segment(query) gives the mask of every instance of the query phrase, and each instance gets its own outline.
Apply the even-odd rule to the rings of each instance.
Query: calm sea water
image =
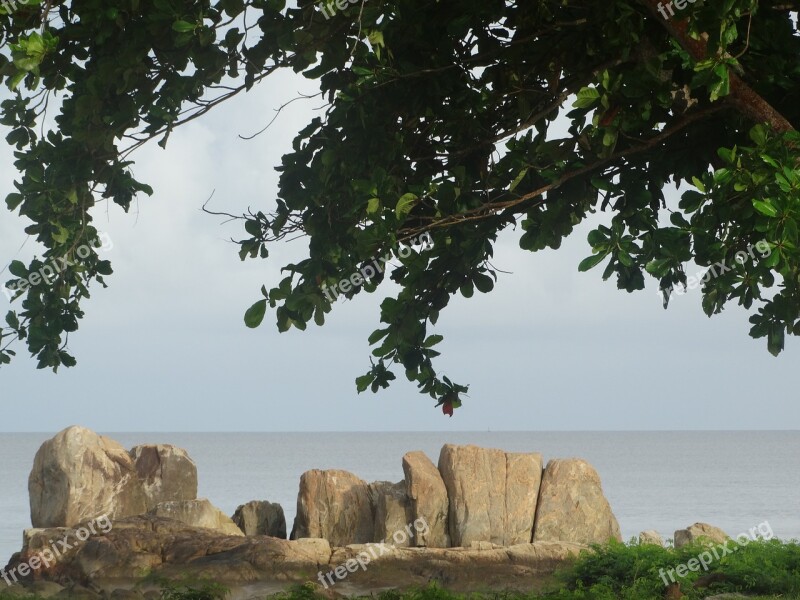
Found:
[[[767,520],[781,539],[800,539],[800,432],[466,432],[446,433],[108,433],[127,448],[140,443],[171,443],[187,449],[198,465],[199,493],[230,515],[239,504],[255,499],[279,502],[285,510],[289,529],[294,518],[298,482],[303,471],[314,468],[348,469],[367,481],[380,480],[400,481],[403,477],[401,456],[409,450],[423,450],[436,462],[443,443],[473,444],[513,451],[539,451],[547,458],[576,456],[586,458],[599,470],[605,491],[626,539],[645,529],[656,529],[669,538],[674,530],[698,521],[711,522],[734,536]],[[30,526],[27,479],[37,448],[53,434],[0,434],[0,564],[21,546],[22,530]]]

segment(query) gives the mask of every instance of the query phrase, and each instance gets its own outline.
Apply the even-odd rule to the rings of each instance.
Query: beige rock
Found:
[[[145,515],[114,521],[113,528],[65,551],[56,565],[41,571],[42,578],[63,584],[78,581],[89,587],[110,590],[125,588],[148,573],[156,577],[211,579],[238,591],[231,597],[248,598],[274,594],[292,583],[331,581],[325,578],[337,569],[347,574],[329,592],[347,595],[391,587],[402,589],[423,587],[432,581],[456,591],[521,589],[529,592],[552,582],[552,573],[585,547],[578,544],[545,542],[490,549],[475,549],[393,548],[388,544],[351,545],[332,549],[326,540],[316,538],[291,541],[268,537],[231,537],[209,529],[191,527],[175,520]],[[31,546],[44,546],[64,533],[62,529],[41,529],[30,533],[28,539]],[[10,569],[27,560],[34,551],[32,547],[25,547],[11,559]],[[360,557],[364,568],[354,562]]]
[[[731,538],[723,530],[706,523],[698,522],[685,529],[676,530],[674,534],[674,547],[679,548],[690,543],[697,542],[702,538],[713,543],[722,543]]]
[[[287,536],[285,514],[280,504],[266,501],[251,501],[237,508],[232,518],[233,522],[248,536],[263,535],[285,539]]]
[[[439,468],[448,493],[449,501],[449,531],[452,545],[468,547],[475,541],[483,541],[505,546],[531,542],[537,501],[542,474],[542,459],[540,454],[507,453],[500,450],[447,444],[442,448],[439,461]]]
[[[146,498],[132,461],[127,451],[115,441],[82,427],[72,426],[62,431],[42,444],[36,454],[28,483],[32,526],[37,527],[70,526],[103,514],[116,518],[143,513],[146,509]]]
[[[644,530],[639,535],[639,545],[650,544],[654,545],[663,546],[664,542],[662,537],[657,531],[653,530]]]
[[[404,482],[394,483],[382,481],[372,483],[368,486],[374,514],[374,542],[386,541],[400,547],[412,545],[415,530],[411,510],[411,504],[407,495]]]
[[[154,516],[173,519],[194,527],[200,527],[218,531],[226,535],[237,536],[244,536],[242,530],[226,515],[220,510],[214,506],[206,499],[197,499],[193,500],[186,500],[162,502],[153,507],[148,513]]]
[[[197,498],[198,479],[196,465],[185,450],[168,444],[140,445],[131,449],[129,453],[133,461],[137,475],[141,482],[146,496],[148,509],[161,502],[185,500],[193,500]]]
[[[429,458],[422,451],[414,451],[404,455],[402,461],[405,478],[406,493],[410,501],[410,521],[421,523],[416,529],[420,529],[415,534],[414,544],[421,547],[436,548],[445,548],[450,546],[448,519],[449,502],[446,487],[439,471]],[[423,523],[427,524],[427,528],[420,525]]]
[[[584,460],[575,458],[549,460],[544,472],[536,515],[533,541],[566,541],[584,544],[605,543],[612,539],[622,541],[618,523],[603,492],[599,476],[594,468]]]
[[[312,470],[304,473],[301,477],[297,503],[297,514],[290,539],[309,538],[323,538],[329,541],[332,545],[341,546],[354,543],[365,543],[374,541],[374,517],[368,484],[351,473],[339,470]]]

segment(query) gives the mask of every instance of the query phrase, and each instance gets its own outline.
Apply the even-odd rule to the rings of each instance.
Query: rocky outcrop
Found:
[[[699,541],[703,539],[709,542],[716,543],[722,543],[731,538],[724,531],[716,527],[706,523],[698,522],[684,529],[674,531],[674,544],[675,548],[679,548],[685,545]]]
[[[148,514],[159,517],[175,520],[190,526],[214,530],[230,536],[244,536],[242,530],[226,515],[220,510],[214,506],[206,499],[187,500],[163,502],[156,505]]]
[[[542,475],[542,459],[540,454],[527,454],[507,453],[500,450],[480,448],[476,446],[457,446],[447,444],[442,449],[438,465],[449,497],[449,532],[452,545],[468,547],[473,542],[491,542],[505,547],[531,542],[538,496]]]
[[[413,544],[414,528],[408,526],[413,523],[410,500],[407,495],[404,482],[394,483],[381,481],[372,483],[368,485],[374,516],[374,530],[373,537],[376,542],[387,541],[399,547],[409,546]]]
[[[311,538],[325,538],[333,545],[341,546],[357,543],[375,542],[373,509],[368,484],[349,472],[338,470],[312,470],[304,473],[301,477],[297,503],[297,513],[290,539]]]
[[[286,522],[284,512],[280,504],[266,501],[252,501],[238,507],[233,515],[232,520],[242,531],[246,536],[260,536],[265,535],[286,540],[287,534]]]
[[[663,546],[664,542],[662,537],[657,531],[653,530],[646,530],[641,532],[640,533],[638,539],[639,545],[650,544],[652,545]]]
[[[328,587],[337,580],[335,591],[347,595],[381,587],[419,587],[436,582],[451,589],[468,591],[523,588],[527,590],[548,581],[554,570],[580,551],[584,546],[566,543],[523,544],[506,548],[482,550],[473,549],[393,548],[387,544],[352,545],[333,549],[325,539],[282,540],[270,537],[231,537],[206,529],[190,527],[175,520],[146,515],[115,521],[110,531],[98,533],[64,551],[56,562],[42,567],[26,578],[92,587],[99,585],[112,589],[123,588],[121,584],[149,573],[155,577],[178,578],[203,578],[234,587],[247,585],[248,597],[258,597],[260,592],[275,592],[287,584],[311,581]],[[51,544],[51,539],[74,538],[74,530],[42,529],[29,532],[23,550],[14,556],[6,571],[10,572]]]
[[[450,547],[450,538],[448,528],[448,518],[449,502],[446,487],[439,471],[429,458],[422,451],[408,452],[403,456],[402,463],[405,479],[405,489],[410,505],[409,523],[419,520],[427,524],[427,532],[416,532],[413,545],[420,547],[439,548]]]
[[[129,452],[113,440],[82,427],[72,426],[60,432],[42,444],[35,457],[28,482],[32,525],[36,527],[72,526],[84,520],[103,515],[114,519],[141,514],[163,501],[194,500],[197,494],[197,472],[195,464],[184,450],[170,445],[138,445]]]
[[[566,541],[584,544],[599,543],[606,543],[611,539],[622,541],[619,526],[603,493],[599,476],[594,468],[587,462],[581,459],[554,459],[549,461],[543,475],[537,508],[534,530],[533,541]]]
[[[147,508],[146,496],[136,473],[134,463],[126,450],[115,441],[82,427],[72,426],[62,431],[42,444],[36,454],[28,482],[31,517],[33,527],[70,526],[103,514],[116,518],[144,513]]]
[[[192,500],[197,498],[198,479],[196,465],[185,450],[168,444],[160,445],[139,445],[131,449],[129,453],[133,461],[137,475],[142,485],[148,509],[161,502],[171,501]]]

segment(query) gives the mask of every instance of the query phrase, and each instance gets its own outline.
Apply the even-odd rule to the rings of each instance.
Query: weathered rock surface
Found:
[[[676,530],[674,534],[674,547],[679,548],[690,543],[698,541],[702,538],[714,543],[723,543],[730,538],[724,531],[716,527],[706,523],[698,522],[684,529]]]
[[[264,535],[284,539],[288,536],[284,512],[280,504],[266,501],[251,501],[238,507],[233,515],[232,520],[242,531],[246,536],[255,536]]]
[[[374,520],[373,542],[385,541],[400,547],[412,546],[415,531],[413,523],[410,500],[407,495],[404,482],[394,483],[382,481],[370,483],[368,487],[373,508]]]
[[[442,448],[439,461],[439,470],[446,487],[449,499],[449,531],[452,545],[469,547],[472,542],[483,541],[508,546],[531,542],[537,501],[542,475],[542,459],[540,454],[507,453],[500,450],[482,448],[475,446],[459,446],[447,444]]]
[[[581,459],[553,459],[548,462],[543,475],[537,508],[534,530],[533,541],[566,541],[584,544],[597,543],[605,543],[612,539],[622,541],[619,526],[603,493],[599,476],[594,468],[587,462]]]
[[[236,536],[244,536],[242,530],[226,515],[220,510],[214,506],[206,499],[189,500],[162,502],[158,504],[147,513],[154,516],[177,520],[187,525],[215,530],[227,535]]]
[[[405,479],[406,493],[410,502],[409,522],[415,522],[420,519],[427,524],[427,531],[415,533],[414,545],[419,547],[440,548],[445,548],[450,546],[448,518],[449,502],[446,487],[439,471],[430,459],[422,451],[414,451],[404,455],[402,462]]]
[[[187,500],[193,500],[197,498],[198,479],[196,465],[185,450],[166,444],[140,445],[131,449],[129,453],[133,461],[137,475],[142,484],[146,498],[147,508],[151,508],[161,502]]]
[[[32,526],[37,527],[70,526],[103,514],[116,518],[144,513],[147,508],[146,497],[136,473],[133,461],[126,450],[115,441],[82,427],[72,426],[60,432],[42,444],[35,456],[28,483]]]
[[[340,546],[356,543],[366,543],[374,541],[374,517],[368,484],[349,472],[338,470],[312,470],[302,473],[297,503],[297,514],[291,536],[293,540],[301,538],[325,538],[333,545]]]
[[[332,589],[342,594],[387,587],[409,588],[423,586],[433,581],[454,590],[531,589],[550,581],[550,574],[584,547],[578,544],[560,543],[523,544],[507,548],[480,550],[475,549],[391,548],[389,544],[353,545],[332,549],[325,539],[282,540],[270,537],[232,537],[207,529],[191,527],[174,520],[147,515],[116,520],[108,533],[100,533],[64,552],[57,562],[34,573],[34,578],[89,587],[100,585],[110,590],[128,587],[120,583],[139,578],[147,572],[169,578],[202,576],[233,587],[246,587],[250,598],[260,590],[277,591],[276,586],[309,581],[328,582],[327,575],[336,580],[336,570],[347,575]],[[24,549],[14,556],[8,568],[14,568],[51,544],[49,540],[64,537],[65,529],[42,529],[29,533]],[[356,557],[360,557],[366,569],[355,564]]]
[[[640,545],[649,544],[663,546],[664,542],[662,537],[657,531],[653,530],[647,530],[640,532],[638,539]]]

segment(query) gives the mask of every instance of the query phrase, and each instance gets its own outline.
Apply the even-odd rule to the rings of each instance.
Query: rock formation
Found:
[[[196,499],[194,500],[185,500],[162,502],[158,504],[147,513],[151,515],[172,519],[191,526],[215,530],[227,535],[236,536],[244,536],[242,530],[226,515],[219,509],[214,506],[206,499]]]
[[[507,453],[500,450],[480,448],[476,446],[457,446],[448,444],[442,448],[439,461],[439,467],[449,498],[449,532],[452,546],[469,547],[472,542],[488,542],[504,546],[531,542],[538,496],[542,475],[542,459],[540,454],[523,454]]]
[[[73,426],[62,431],[52,438],[44,442],[35,455],[34,462],[28,481],[31,521],[34,527],[72,526],[82,521],[104,514],[112,518],[119,518],[143,513],[147,509],[146,496],[136,473],[134,463],[126,450],[116,442],[83,427]]]
[[[387,541],[398,547],[410,546],[413,542],[413,527],[407,533],[406,526],[414,521],[411,510],[411,503],[406,493],[405,482],[394,483],[388,482],[374,482],[368,485],[373,511],[374,533],[373,532],[374,541]]]
[[[129,587],[131,580],[139,580],[144,573],[172,579],[203,578],[233,587],[247,585],[248,597],[256,597],[260,588],[273,593],[289,583],[337,581],[336,570],[347,575],[336,586],[336,592],[348,593],[383,587],[411,588],[424,586],[433,581],[452,589],[472,592],[478,589],[526,589],[548,580],[554,570],[585,547],[568,543],[537,543],[485,550],[458,548],[393,548],[386,544],[352,545],[333,548],[325,539],[282,540],[270,537],[233,537],[208,529],[191,527],[173,519],[145,515],[117,520],[109,531],[95,535],[63,552],[55,562],[37,570],[27,579],[46,580],[66,585],[76,582],[84,586],[101,585],[110,589]],[[13,581],[20,565],[28,562],[55,539],[74,539],[74,529],[33,529],[26,538],[24,548],[13,557],[5,571]],[[366,568],[358,567],[357,557],[361,558]]]
[[[129,453],[133,461],[137,475],[141,482],[146,497],[148,509],[161,502],[171,501],[192,500],[197,498],[198,479],[196,465],[185,450],[168,444],[160,445],[140,445],[133,448]]]
[[[419,532],[415,534],[414,545],[419,547],[440,548],[445,548],[450,546],[448,518],[449,502],[446,487],[439,471],[429,458],[421,450],[405,454],[402,460],[405,482],[406,493],[410,502],[410,513],[409,522],[414,522],[421,518],[428,526],[427,532]]]
[[[533,541],[566,541],[584,544],[599,543],[606,543],[611,539],[622,541],[619,526],[603,493],[599,476],[594,468],[583,459],[553,459],[548,462],[543,475],[534,529]]]
[[[702,538],[713,543],[722,543],[731,538],[724,531],[716,527],[706,523],[698,522],[684,529],[674,531],[674,544],[675,548],[679,548],[690,543],[697,542]]]
[[[373,509],[368,484],[349,472],[338,470],[313,470],[302,473],[297,503],[297,513],[290,539],[311,538],[325,538],[332,544],[341,546],[375,541]]]
[[[284,512],[280,504],[266,501],[251,501],[237,508],[232,518],[233,522],[248,536],[268,536],[286,539],[287,535],[286,522]]]

